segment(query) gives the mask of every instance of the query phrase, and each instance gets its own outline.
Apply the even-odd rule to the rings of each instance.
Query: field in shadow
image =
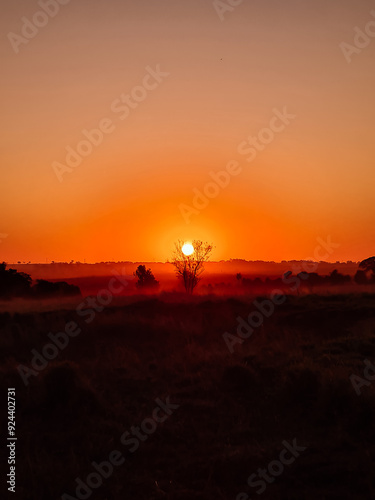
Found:
[[[86,483],[87,476],[94,471],[92,462],[105,462],[113,450],[120,450],[126,460],[97,488],[93,488],[92,499],[111,500],[129,499],[146,500],[204,500],[260,498],[279,500],[335,500],[375,498],[375,381],[366,383],[358,396],[349,377],[353,374],[363,377],[366,358],[375,364],[375,294],[348,294],[344,295],[324,295],[288,296],[250,337],[235,345],[231,354],[223,338],[224,331],[235,335],[238,317],[247,318],[253,307],[250,299],[201,297],[190,300],[171,300],[158,296],[123,304],[114,303],[97,314],[89,325],[73,308],[0,314],[1,395],[5,399],[7,387],[16,387],[17,486],[16,498],[35,500],[56,500],[65,493],[76,499],[77,477]],[[64,331],[66,324],[75,321],[82,330],[44,369],[29,377],[27,387],[18,372],[19,364],[30,367],[33,348],[40,352],[50,340],[47,334]],[[134,452],[120,441],[122,435],[152,415],[158,398],[164,402],[168,396],[178,408],[145,439]],[[285,445],[294,441],[306,449],[272,481],[260,496],[247,482],[248,477],[277,459]],[[3,410],[1,428],[7,428]]]

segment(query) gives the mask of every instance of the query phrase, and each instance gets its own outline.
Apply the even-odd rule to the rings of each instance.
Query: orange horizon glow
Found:
[[[375,38],[348,63],[340,47],[341,42],[353,43],[355,26],[363,27],[371,20],[371,0],[329,2],[318,0],[307,6],[295,0],[244,2],[220,20],[211,2],[167,0],[162,6],[147,0],[102,2],[82,0],[61,6],[59,13],[15,54],[6,34],[21,32],[23,15],[31,19],[39,4],[22,0],[4,7],[0,24],[3,34],[1,42],[3,113],[2,181],[0,185],[0,262],[100,262],[104,261],[163,262],[170,258],[176,241],[204,240],[214,245],[212,260],[246,259],[277,262],[313,258],[318,239],[329,238],[338,245],[327,261],[360,261],[374,254],[374,137]],[[213,181],[213,174],[230,180],[201,210],[194,207],[193,197]],[[75,167],[67,166],[67,149],[75,152],[88,133],[99,144]],[[250,147],[249,142],[274,122],[279,130],[268,143]],[[274,116],[285,108],[295,116],[285,128]],[[68,167],[60,182],[53,165],[57,163]],[[181,205],[194,209],[188,223],[181,212]],[[251,147],[257,151],[253,160],[249,162]]]

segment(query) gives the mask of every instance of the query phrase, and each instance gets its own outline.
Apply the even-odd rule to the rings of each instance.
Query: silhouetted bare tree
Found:
[[[211,244],[197,240],[193,240],[192,245],[195,251],[190,255],[185,255],[182,250],[184,243],[179,240],[175,244],[175,250],[174,250],[171,262],[175,267],[177,276],[182,280],[187,293],[192,294],[199,281],[204,270],[204,263],[209,260],[210,255],[213,248]]]

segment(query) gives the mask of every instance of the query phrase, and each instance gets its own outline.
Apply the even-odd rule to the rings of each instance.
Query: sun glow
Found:
[[[192,255],[194,252],[194,248],[192,244],[188,242],[182,246],[182,252],[187,256]]]

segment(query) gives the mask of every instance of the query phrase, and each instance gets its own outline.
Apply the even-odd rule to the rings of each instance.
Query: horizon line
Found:
[[[88,265],[111,264],[172,264],[171,262],[165,261],[150,261],[146,260],[134,261],[129,260],[115,261],[108,260],[108,261],[85,262],[77,261],[70,262],[66,261],[34,262],[5,262],[7,266],[16,265],[62,265],[60,264],[69,265]],[[250,260],[242,258],[232,258],[230,259],[224,259],[217,261],[206,261],[205,264],[212,264],[229,263],[233,261],[240,261],[248,263],[266,263],[279,264],[291,262],[316,262],[322,264],[349,264],[347,263],[359,264],[362,260],[355,261],[351,260],[341,261],[319,261],[312,259],[284,259],[279,261],[271,260],[261,260],[263,259]]]

